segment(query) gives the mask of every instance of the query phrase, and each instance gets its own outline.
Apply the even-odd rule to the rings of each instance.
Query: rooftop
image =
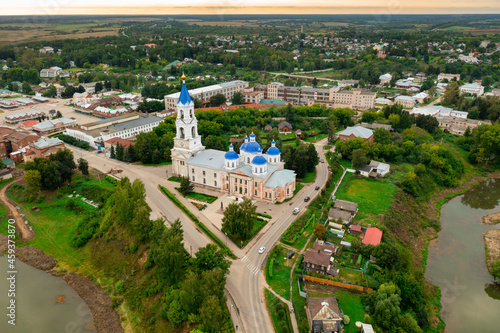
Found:
[[[356,137],[360,137],[364,139],[368,139],[369,138],[373,135],[373,130],[358,126],[356,127],[348,127],[344,130],[337,133],[340,135],[343,135],[348,136],[353,135]]]
[[[370,227],[372,228],[368,228],[362,241],[364,244],[377,246],[381,241],[383,233],[381,230],[375,227]]]

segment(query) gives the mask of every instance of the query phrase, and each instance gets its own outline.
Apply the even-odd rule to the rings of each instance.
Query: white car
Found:
[[[265,247],[260,247],[258,253],[261,254],[265,251]]]
[[[300,210],[297,206],[293,211],[293,214],[296,215],[300,212]]]

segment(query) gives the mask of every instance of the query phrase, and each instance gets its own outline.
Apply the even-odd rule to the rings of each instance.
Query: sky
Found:
[[[349,1],[341,0],[232,0],[182,0],[76,0],[18,0],[11,2],[7,0],[0,0],[0,15],[63,15],[67,14],[80,15],[112,14],[123,15],[134,15],[153,14],[157,15],[180,14],[329,14],[453,14],[500,14],[500,0],[485,0],[480,2],[459,0],[443,0],[439,1],[431,0],[412,1],[404,0],[353,0]]]

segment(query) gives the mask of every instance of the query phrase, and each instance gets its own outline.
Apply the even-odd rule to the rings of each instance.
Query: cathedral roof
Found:
[[[234,151],[231,150],[231,151],[226,152],[224,156],[226,158],[224,159],[231,160],[235,160],[239,159],[239,158],[238,154]]]
[[[246,142],[241,145],[240,150],[241,151],[243,151],[247,153],[258,153],[262,152],[262,149],[259,143],[255,141],[251,141],[253,142]]]
[[[185,82],[183,82],[183,84],[179,98],[177,104],[181,103],[181,104],[185,105],[191,103],[192,101],[187,88],[185,84]]]
[[[275,145],[275,141],[273,140],[271,144],[273,145],[269,148],[268,149],[266,153],[267,155],[271,155],[275,156],[276,155],[280,155],[280,151]]]
[[[267,164],[267,160],[263,156],[259,155],[253,158],[252,163],[254,165],[263,165]]]

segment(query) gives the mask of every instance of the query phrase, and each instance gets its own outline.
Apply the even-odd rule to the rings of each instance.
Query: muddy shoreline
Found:
[[[494,225],[500,223],[500,212],[496,212],[498,213],[493,213],[482,217],[481,222],[488,225]]]
[[[44,271],[52,275],[62,279],[72,288],[89,307],[93,320],[93,326],[88,328],[94,329],[98,333],[117,333],[124,332],[119,315],[111,305],[111,298],[91,280],[82,275],[74,273],[61,273],[56,270],[57,260],[38,249],[30,246],[17,248],[16,255],[17,259],[33,267]],[[0,237],[0,249],[6,246],[6,237]]]
[[[486,264],[489,272],[491,268],[491,263],[495,261],[500,260],[500,229],[492,229],[484,233],[484,239],[486,255]]]

